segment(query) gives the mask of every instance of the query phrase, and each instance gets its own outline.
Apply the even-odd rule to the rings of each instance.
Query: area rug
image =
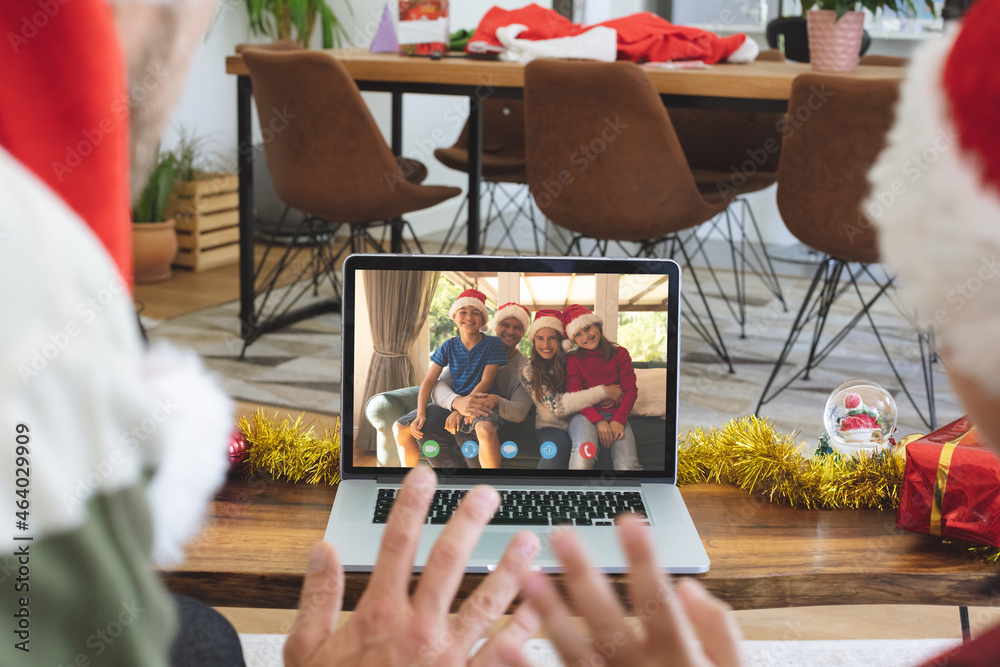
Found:
[[[234,302],[163,321],[144,320],[152,340],[163,338],[196,349],[234,399],[331,415],[340,412],[340,320],[338,314],[323,315],[265,335],[248,347],[244,359],[239,358],[244,344],[238,335],[238,304]],[[725,424],[730,418],[753,413],[809,284],[812,269],[804,265],[778,265],[787,308],[753,277],[747,281],[747,319],[744,338],[718,289],[703,270],[698,271],[724,340],[733,358],[735,370],[732,374],[685,320],[682,324],[679,429],[682,434],[691,428]],[[776,422],[779,430],[799,432],[814,442],[822,430],[823,407],[831,390],[848,379],[865,378],[881,383],[894,395],[899,410],[899,434],[928,431],[893,374],[870,327],[862,321],[807,379],[799,380],[760,410],[760,415]],[[892,301],[884,298],[872,312],[883,338],[918,406],[927,414],[927,400],[921,373],[917,337],[908,321]],[[941,363],[934,363],[935,401],[939,426],[961,415]],[[832,308],[828,318],[829,331],[847,322],[858,309],[857,298],[848,294]],[[809,332],[796,345],[780,378],[787,378],[804,364],[808,356]],[[683,287],[691,302],[700,305],[692,280],[686,280]],[[732,286],[732,273],[719,272],[722,289]]]
[[[923,639],[919,640],[833,640],[811,641],[744,641],[741,646],[746,667],[890,667],[909,667],[920,664],[959,643],[957,639]],[[282,665],[282,649],[287,635],[251,634],[239,634],[247,667],[278,667]],[[548,640],[531,638],[522,650],[529,663],[536,667],[561,667],[563,663]]]

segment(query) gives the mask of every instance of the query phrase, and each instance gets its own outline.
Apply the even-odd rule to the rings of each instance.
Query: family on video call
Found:
[[[552,470],[642,470],[629,418],[638,397],[636,376],[628,350],[605,337],[603,319],[585,306],[571,304],[562,310],[540,309],[532,315],[526,307],[514,302],[502,304],[490,320],[486,295],[475,289],[466,289],[452,303],[448,313],[458,332],[431,353],[429,367],[420,387],[416,409],[395,422],[393,429],[402,466],[416,466],[426,443],[434,441],[447,456],[427,458],[431,465],[463,465],[473,468],[499,468],[503,457],[516,455],[517,445],[504,437],[505,425],[524,421],[531,406],[535,405],[535,439],[541,457],[537,468]],[[528,358],[518,348],[526,333],[531,344]]]

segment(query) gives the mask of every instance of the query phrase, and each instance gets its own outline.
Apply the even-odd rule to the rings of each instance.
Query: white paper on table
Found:
[[[447,44],[450,40],[448,30],[449,23],[447,16],[436,19],[424,19],[413,21],[400,21],[397,30],[398,44],[406,44],[434,43],[439,42]]]

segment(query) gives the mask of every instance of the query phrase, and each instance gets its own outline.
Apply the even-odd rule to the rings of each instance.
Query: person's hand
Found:
[[[624,392],[619,384],[611,384],[609,385],[604,385],[605,394],[607,394],[608,400],[612,401],[617,407],[624,395]]]
[[[623,439],[624,435],[625,428],[624,424],[614,420],[608,422],[613,435],[613,439],[612,442],[616,442],[619,440]]]
[[[545,630],[567,665],[578,665],[702,667],[735,667],[742,664],[739,629],[727,605],[711,595],[695,580],[685,578],[675,588],[669,578],[658,570],[652,546],[644,529],[635,518],[626,518],[619,524],[619,536],[630,565],[628,582],[635,611],[642,625],[642,631],[637,633],[626,622],[625,613],[608,579],[592,569],[576,536],[568,530],[559,531],[552,537],[552,549],[565,568],[563,580],[576,613],[582,615],[591,636],[587,637],[575,621],[553,585],[544,574],[535,573],[530,576],[524,589],[528,604],[540,612]]]
[[[611,425],[606,420],[601,420],[595,424],[598,432],[598,437],[601,445],[606,448],[610,448],[611,446],[617,439]]]
[[[450,433],[455,434],[458,430],[461,424],[463,418],[461,413],[457,410],[453,410],[446,419],[445,424],[445,429]]]
[[[470,660],[469,653],[475,643],[495,624],[521,589],[539,547],[537,538],[530,532],[518,533],[510,542],[495,571],[489,574],[465,601],[453,619],[447,615],[465,572],[465,565],[485,525],[491,520],[500,499],[495,489],[478,486],[466,495],[434,545],[412,596],[408,592],[419,537],[435,487],[435,474],[424,465],[408,473],[389,516],[377,561],[367,587],[350,618],[337,630],[345,583],[343,571],[334,548],[325,542],[313,546],[302,590],[299,613],[284,648],[285,664],[290,667],[325,667],[339,664],[384,666],[409,665],[527,665],[519,649],[535,632],[541,620],[530,605],[521,605],[504,628],[488,640]]]
[[[486,393],[475,393],[468,396],[454,398],[451,408],[458,411],[465,417],[484,417],[489,415],[491,411],[499,405],[499,397],[495,395]]]
[[[423,437],[422,428],[426,420],[426,416],[418,416],[410,423],[410,430],[413,437],[418,439]]]

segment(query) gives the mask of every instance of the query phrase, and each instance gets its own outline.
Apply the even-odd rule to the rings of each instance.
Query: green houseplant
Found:
[[[169,279],[171,275],[170,267],[178,249],[174,220],[166,215],[168,202],[178,176],[177,159],[173,153],[161,152],[138,201],[133,207],[132,216],[134,278],[135,284],[149,284]]]
[[[294,40],[307,49],[318,17],[322,30],[322,48],[333,48],[341,46],[347,39],[346,29],[331,8],[327,0],[245,0],[248,12],[249,22],[252,33],[269,36],[278,40]],[[345,3],[349,12],[351,6]]]
[[[856,68],[862,40],[864,21],[863,12],[856,10],[859,6],[873,13],[882,8],[897,12],[905,10],[916,14],[916,0],[802,0],[803,12],[807,19],[810,58],[814,71],[849,71]],[[933,0],[923,0],[927,7],[934,13]]]
[[[886,9],[896,12],[905,10],[915,14],[917,9],[915,0],[802,0],[801,3],[804,14],[813,9],[834,11],[838,20],[847,12],[856,10],[858,5],[874,14],[879,9]],[[934,10],[933,0],[924,0],[925,5],[933,14]]]

